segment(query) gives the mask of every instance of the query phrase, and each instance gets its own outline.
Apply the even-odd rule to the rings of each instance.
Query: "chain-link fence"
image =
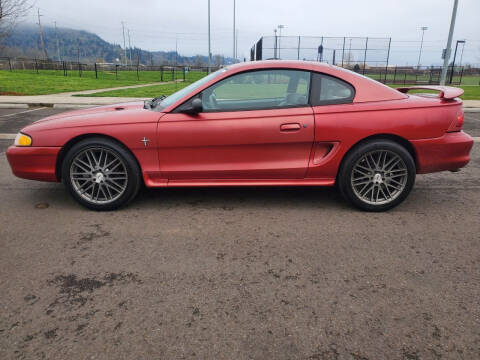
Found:
[[[251,60],[281,59],[292,60],[301,60],[318,61],[341,66],[347,66],[359,64],[363,70],[367,65],[374,66],[388,65],[390,51],[391,39],[387,38],[353,37],[326,37],[304,36],[264,36],[251,48]]]
[[[388,84],[400,84],[405,85],[409,84],[424,85],[438,85],[440,82],[442,67],[438,66],[422,67],[412,67],[391,66],[387,67],[368,67],[365,71],[365,75],[380,82]],[[461,85],[464,73],[464,66],[450,66],[447,72],[446,83],[453,85]]]
[[[325,37],[303,36],[263,36],[250,50],[250,61],[275,59],[317,61],[335,65],[349,69],[384,83],[397,84],[440,84],[441,67],[407,67],[393,66],[389,65],[391,44],[391,38],[353,37]],[[464,68],[459,66],[453,67],[449,66],[446,83],[460,86],[464,73]]]

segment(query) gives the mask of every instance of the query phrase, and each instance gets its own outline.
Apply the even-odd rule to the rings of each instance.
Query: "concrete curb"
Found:
[[[0,103],[0,108],[2,109],[6,108],[7,109],[28,109],[29,107],[29,105],[27,104],[18,104]]]
[[[80,109],[92,107],[96,106],[100,106],[101,105],[91,104],[53,104],[53,108],[56,109]]]

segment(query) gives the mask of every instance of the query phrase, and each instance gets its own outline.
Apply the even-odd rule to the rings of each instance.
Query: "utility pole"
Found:
[[[56,21],[54,21],[55,29],[55,33],[57,49],[57,53],[58,61],[61,61],[59,45],[59,43],[57,31]]]
[[[122,26],[123,39],[124,47],[124,63],[126,66],[127,58],[126,48],[125,35],[124,22],[123,21],[121,22]]]
[[[132,65],[132,60],[131,55],[132,51],[131,44],[130,33],[130,29],[127,29],[128,38],[129,50],[129,55],[130,65]]]
[[[455,24],[457,10],[458,4],[458,0],[454,0],[454,2],[451,20],[449,33],[448,37],[447,46],[445,52],[445,56],[442,70],[441,74],[440,85],[445,85],[446,78],[448,66],[449,61],[451,53],[451,46]]]
[[[38,7],[37,11],[38,17],[38,22],[40,39],[42,50],[43,60],[47,60],[47,56],[46,52],[43,38],[43,34],[40,17],[44,15],[40,15],[40,11]]]
[[[210,73],[211,69],[211,42],[210,23],[210,0],[208,0],[208,73]]]
[[[239,31],[237,28],[236,32],[236,36],[235,49],[236,58],[235,59],[239,58],[238,57],[238,43]]]
[[[175,65],[177,65],[178,59],[178,37],[176,33],[175,44]]]
[[[427,29],[428,31],[428,27],[424,26],[422,27],[421,28],[422,33],[421,42],[419,55],[417,67],[418,69],[420,68],[420,64],[422,52],[423,46],[424,34]]]
[[[237,58],[236,47],[236,0],[233,0],[233,58],[235,59]]]

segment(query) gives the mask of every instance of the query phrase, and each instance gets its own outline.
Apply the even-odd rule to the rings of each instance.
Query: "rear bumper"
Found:
[[[59,147],[20,147],[10,146],[6,153],[8,161],[14,175],[18,177],[33,180],[57,182],[56,171],[57,156],[61,148]]]
[[[428,173],[441,171],[458,169],[467,165],[470,160],[470,154],[473,144],[473,139],[467,134],[462,131],[460,132],[447,133],[439,138],[415,140],[411,141],[415,149],[417,157],[417,173]]]

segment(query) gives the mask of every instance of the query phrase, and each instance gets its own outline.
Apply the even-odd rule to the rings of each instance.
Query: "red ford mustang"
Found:
[[[405,199],[413,187],[416,174],[459,169],[468,163],[473,141],[469,135],[461,131],[464,117],[460,97],[464,90],[448,87],[423,87],[439,91],[439,95],[406,95],[411,88],[393,89],[350,71],[320,63],[288,61],[266,61],[233,65],[215,72],[171,95],[140,103],[135,102],[69,112],[45,118],[22,129],[7,154],[13,173],[22,178],[46,181],[62,181],[75,199],[88,208],[96,210],[112,210],[134,199],[143,183],[149,187],[222,186],[337,186],[344,197],[354,205],[365,210],[380,211],[394,207]]]

